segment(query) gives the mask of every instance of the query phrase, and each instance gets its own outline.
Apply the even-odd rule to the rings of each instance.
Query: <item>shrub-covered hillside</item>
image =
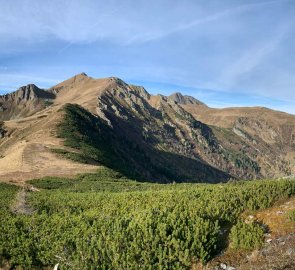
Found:
[[[27,193],[28,204],[36,211],[29,215],[12,214],[8,206],[13,203],[17,188],[2,184],[0,191],[0,252],[2,262],[8,261],[12,268],[19,266],[23,269],[38,269],[60,263],[60,269],[190,269],[193,263],[209,261],[227,243],[227,236],[222,234],[223,228],[232,228],[230,235],[234,248],[250,249],[259,246],[263,239],[262,228],[257,224],[246,226],[242,224],[241,213],[248,209],[253,210],[269,207],[278,200],[287,198],[295,194],[295,180],[269,180],[219,184],[175,184],[165,185],[136,182],[123,177],[118,173],[105,169],[95,175],[84,175],[72,180],[66,179],[48,178],[31,181],[34,186],[40,188],[40,192]]]

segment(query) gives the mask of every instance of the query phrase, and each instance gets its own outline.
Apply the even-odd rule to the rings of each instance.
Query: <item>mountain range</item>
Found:
[[[261,107],[246,107],[218,109],[211,108],[193,97],[175,93],[169,96],[149,94],[143,87],[128,84],[116,77],[95,79],[81,73],[48,89],[41,89],[32,84],[20,88],[16,91],[0,97],[0,180],[18,182],[29,179],[47,176],[72,176],[79,173],[94,172],[102,166],[106,166],[136,180],[166,183],[177,182],[223,182],[233,179],[250,179],[271,178],[287,176],[295,173],[295,116]]]

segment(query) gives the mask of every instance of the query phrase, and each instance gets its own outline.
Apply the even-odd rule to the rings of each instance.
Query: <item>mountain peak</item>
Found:
[[[22,86],[17,90],[11,93],[1,96],[0,97],[0,121],[23,118],[32,115],[38,111],[39,111],[45,107],[44,100],[49,99],[51,100],[55,98],[55,95],[43,89],[38,88],[35,84],[29,84],[25,86]]]
[[[17,96],[16,97],[20,100],[31,100],[37,97],[40,91],[43,91],[34,84],[27,84],[29,85],[22,86],[16,91],[13,93],[10,94]]]
[[[77,74],[71,78],[69,78],[75,81],[80,81],[91,78],[84,72]]]
[[[34,84],[27,84],[29,85],[22,86],[17,90],[13,92],[0,97],[0,99],[7,100],[15,100],[18,102],[24,101],[25,102],[30,100],[39,99],[37,98],[53,99],[54,97],[55,96],[51,93],[45,90],[38,87]]]
[[[33,89],[31,90],[39,89],[39,87],[38,87],[34,84],[28,84],[24,86],[22,86],[18,89],[26,88]]]
[[[82,73],[79,73],[73,76],[72,78],[77,77],[88,77],[88,75],[84,72],[80,72]]]
[[[87,79],[90,78],[85,72],[80,72],[82,73],[79,73],[75,75],[67,80],[66,81],[74,80],[74,81]]]
[[[181,94],[180,92],[176,92],[169,96],[168,95],[168,100],[177,102],[178,104],[183,105],[190,105],[192,104],[206,106],[204,103],[198,100],[191,96]]]

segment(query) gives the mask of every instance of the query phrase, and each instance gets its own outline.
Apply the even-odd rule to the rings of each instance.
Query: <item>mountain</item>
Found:
[[[0,120],[20,119],[29,116],[42,109],[44,109],[50,100],[54,98],[54,95],[49,92],[39,88],[33,84],[29,84],[29,85],[21,87],[16,91],[12,93],[0,96]]]
[[[0,104],[3,109],[0,113],[0,119],[5,121],[1,126],[0,147],[0,179],[18,181],[34,177],[49,175],[69,175],[97,170],[101,165],[109,167],[138,180],[161,182],[223,182],[232,178],[247,179],[286,176],[295,172],[295,116],[262,108],[242,108],[212,109],[195,98],[177,93],[167,97],[162,95],[151,95],[142,87],[128,84],[118,78],[94,79],[82,73],[46,90],[30,85],[21,88],[13,93],[0,97]]]

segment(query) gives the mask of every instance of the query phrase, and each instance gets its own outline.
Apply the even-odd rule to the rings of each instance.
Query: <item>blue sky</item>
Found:
[[[295,0],[162,0],[127,0],[123,1],[111,0],[107,1],[83,0],[0,0],[0,94],[15,90],[20,86],[30,83],[46,88],[81,72],[85,72],[91,77],[102,77],[117,76],[128,82],[143,85],[151,93],[169,94],[176,91],[191,95],[214,107],[239,106],[265,106],[295,114]]]

